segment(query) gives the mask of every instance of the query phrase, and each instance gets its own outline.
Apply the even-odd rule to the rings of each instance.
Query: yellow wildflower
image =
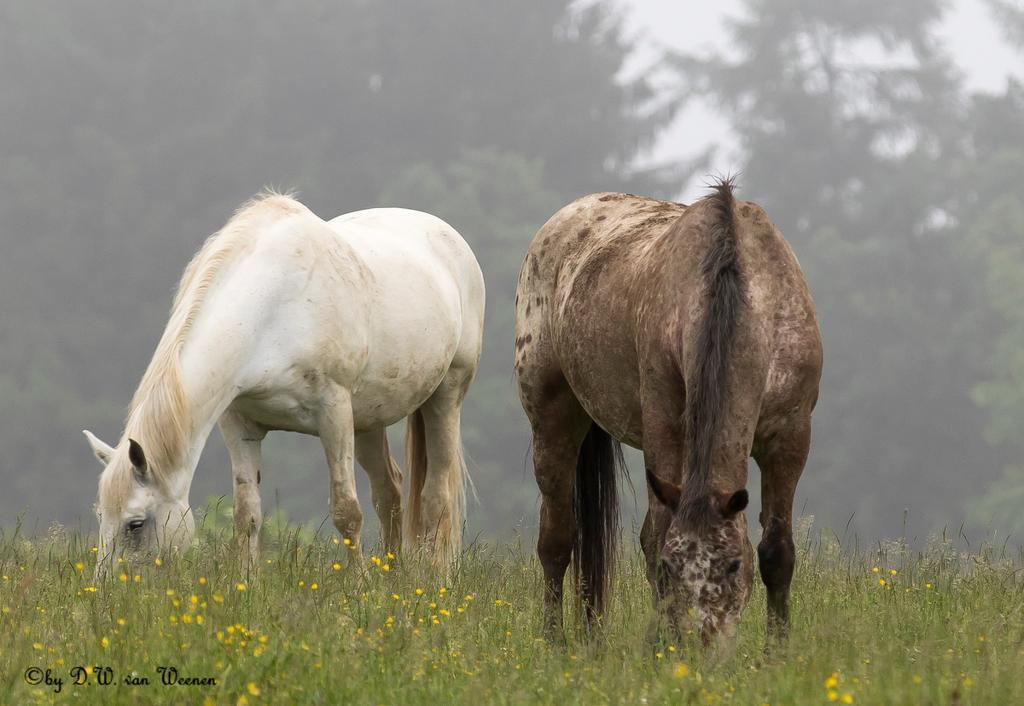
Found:
[[[688,666],[684,663],[679,663],[676,667],[674,671],[674,676],[679,679],[685,679],[689,675],[690,671]]]
[[[247,690],[250,695],[255,696],[259,696],[261,692],[258,686],[253,682],[249,682],[247,685]]]

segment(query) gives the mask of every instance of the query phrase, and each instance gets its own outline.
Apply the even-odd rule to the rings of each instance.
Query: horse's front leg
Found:
[[[334,525],[352,550],[350,555],[356,560],[360,557],[360,534],[363,517],[356,493],[354,470],[354,425],[351,394],[345,387],[331,383],[324,393],[319,433],[330,471],[330,510]]]
[[[255,567],[259,557],[259,534],[262,522],[261,498],[259,493],[261,450],[261,443],[266,434],[266,430],[253,424],[236,413],[228,410],[219,420],[219,427],[228,450],[232,467],[233,483],[235,540],[241,561],[249,568]]]

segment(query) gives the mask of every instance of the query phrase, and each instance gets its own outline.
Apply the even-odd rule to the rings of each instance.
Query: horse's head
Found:
[[[187,499],[187,489],[171,488],[154,478],[141,445],[129,438],[116,449],[107,445],[89,432],[84,431],[96,457],[104,467],[99,480],[98,502],[96,507],[99,524],[99,536],[97,574],[101,575],[117,553],[132,553],[169,547],[174,549],[191,546],[194,529],[194,521]]]
[[[744,511],[749,500],[745,488],[730,494],[711,493],[702,497],[685,498],[680,487],[660,479],[648,472],[648,479],[656,497],[672,514],[662,545],[656,572],[656,588],[660,613],[678,636],[690,631],[699,634],[704,645],[731,649],[741,614],[750,597],[753,580],[753,549],[748,537]]]

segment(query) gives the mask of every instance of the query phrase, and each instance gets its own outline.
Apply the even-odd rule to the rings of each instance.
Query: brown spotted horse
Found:
[[[738,621],[752,591],[754,560],[745,517],[748,456],[760,466],[762,499],[759,570],[767,591],[769,635],[784,637],[789,623],[788,598],[795,560],[792,533],[792,500],[809,451],[811,414],[817,399],[823,353],[815,310],[795,255],[760,206],[734,199],[732,180],[716,181],[709,195],[691,206],[619,193],[594,194],[577,200],[557,212],[534,237],[522,268],[517,288],[515,365],[521,401],[532,426],[535,475],[542,495],[538,550],[545,581],[544,625],[548,635],[561,632],[563,577],[572,559],[587,627],[602,613],[606,601],[618,529],[616,473],[621,464],[620,441],[643,451],[648,481],[648,511],[640,536],[659,617],[677,634],[697,633],[705,646],[733,646]]]

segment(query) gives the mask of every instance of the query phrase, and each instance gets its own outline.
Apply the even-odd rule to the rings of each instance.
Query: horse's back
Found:
[[[484,315],[485,289],[482,271],[469,245],[453,227],[437,216],[416,210],[397,208],[373,208],[349,213],[335,218],[328,223],[357,254],[373,274],[376,292],[390,294],[379,299],[378,303],[395,310],[396,316],[410,320],[412,328],[441,334],[445,327],[441,322],[430,322],[430,311],[420,311],[428,316],[416,325],[412,310],[441,306],[453,333],[463,345],[475,348],[478,356]]]
[[[341,215],[327,224],[352,248],[370,272],[373,311],[370,323],[370,352],[360,379],[361,403],[371,407],[399,389],[406,389],[405,400],[392,407],[412,407],[397,414],[402,417],[426,399],[452,367],[464,368],[472,377],[481,353],[485,295],[483,277],[473,252],[458,232],[437,216],[409,209],[377,208]],[[396,421],[389,414],[384,422]]]

